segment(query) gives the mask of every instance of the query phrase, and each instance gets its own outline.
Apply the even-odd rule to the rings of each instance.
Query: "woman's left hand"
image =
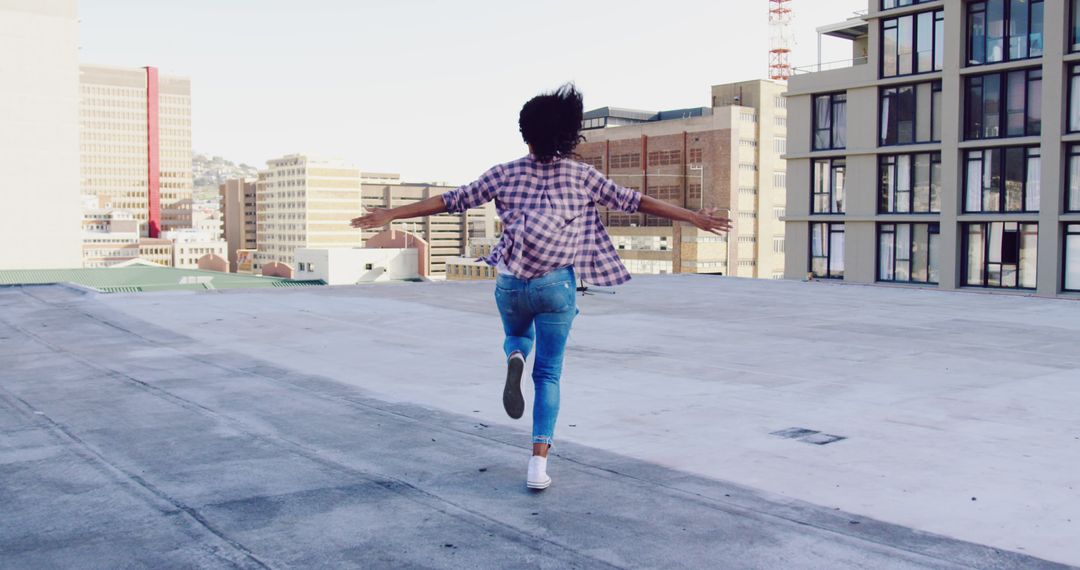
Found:
[[[729,218],[717,215],[718,210],[715,208],[709,208],[695,212],[692,223],[699,229],[719,235],[723,232],[729,232],[733,227],[733,222]]]
[[[382,208],[371,208],[368,213],[364,215],[351,220],[351,225],[353,228],[368,229],[383,227],[393,221],[393,216],[390,212],[390,209]]]

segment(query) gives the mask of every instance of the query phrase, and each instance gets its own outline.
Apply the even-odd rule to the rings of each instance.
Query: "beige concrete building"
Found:
[[[498,238],[474,238],[470,239],[465,256],[446,259],[446,279],[458,281],[465,280],[494,280],[497,276],[497,269],[479,259],[489,255],[498,242]]]
[[[257,182],[256,203],[256,233],[257,247],[256,264],[261,267],[271,262],[282,263],[294,268],[294,252],[298,248],[361,247],[362,233],[349,227],[350,220],[361,213],[361,175],[359,169],[339,161],[317,159],[301,154],[294,154],[267,161],[268,167]]]
[[[81,266],[79,177],[78,68],[78,24],[75,0],[0,0],[0,124],[0,193],[4,198],[4,206],[0,210],[0,269],[37,269],[76,268]]]
[[[641,274],[676,273],[701,273],[777,279],[783,276],[785,185],[786,170],[781,156],[786,150],[786,114],[783,84],[766,81],[749,81],[712,87],[712,107],[654,113],[605,107],[585,113],[583,136],[587,139],[576,150],[580,156],[618,184],[642,191],[654,198],[691,209],[717,208],[734,220],[737,227],[726,236],[718,236],[652,216],[602,211],[603,221],[629,272]]]
[[[227,243],[227,256],[230,266],[230,272],[238,272],[238,250],[257,250],[257,214],[256,193],[260,181],[255,179],[238,179],[228,179],[219,186],[220,199],[224,230],[224,238]],[[259,176],[264,179],[265,173]]]
[[[857,283],[892,282],[948,289],[973,288],[1033,291],[1041,295],[1069,295],[1080,290],[1080,109],[1080,9],[1077,0],[1036,0],[934,1],[870,0],[867,14],[818,31],[853,41],[853,60],[845,66],[827,65],[793,77],[789,84],[790,141],[788,163],[787,278],[840,278]]]
[[[171,267],[173,263],[173,259],[174,253],[173,249],[174,245],[170,239],[158,238],[141,238],[138,242],[139,259],[143,261],[150,262],[165,267]],[[130,259],[127,263],[131,263]]]
[[[493,237],[497,235],[498,227],[494,204],[489,203],[461,214],[441,214],[434,216],[394,221],[392,225],[395,229],[404,230],[419,236],[427,242],[429,249],[429,268],[427,275],[438,278],[446,275],[446,264],[448,260],[466,255],[469,239]],[[450,186],[398,182],[392,183],[363,184],[363,200],[365,208],[399,207],[442,194],[456,187]],[[364,231],[365,240],[382,230]]]
[[[108,200],[113,208],[128,211],[140,223],[142,236],[157,237],[161,232],[192,227],[192,162],[190,81],[186,78],[158,74],[156,67],[130,68],[82,64],[80,68],[80,104],[81,192],[83,196]]]

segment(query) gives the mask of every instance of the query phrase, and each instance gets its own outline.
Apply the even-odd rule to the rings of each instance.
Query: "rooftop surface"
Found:
[[[100,566],[299,567],[503,567],[948,568],[1050,568],[1080,563],[1080,350],[1080,302],[1010,296],[691,276],[637,278],[614,294],[585,296],[569,343],[549,489],[536,495],[523,489],[530,417],[513,422],[501,410],[501,331],[489,283],[451,282],[376,286],[98,295],[60,286],[0,287],[0,524],[0,567]],[[772,433],[797,427],[846,438],[822,446]]]

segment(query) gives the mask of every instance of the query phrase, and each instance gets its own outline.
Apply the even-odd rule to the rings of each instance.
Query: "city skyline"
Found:
[[[171,6],[115,0],[88,0],[80,3],[80,62],[136,66],[151,65],[192,79],[194,150],[262,167],[269,158],[297,152],[345,160],[365,169],[399,172],[408,180],[460,184],[472,180],[492,164],[516,158],[526,151],[515,128],[519,105],[530,96],[572,80],[586,93],[586,107],[674,108],[707,105],[709,85],[764,77],[767,70],[768,29],[766,3],[731,6],[701,1],[672,4],[659,20],[646,2],[595,2],[584,8],[564,2],[551,3],[543,12],[527,12],[521,7],[474,3],[471,10],[425,2],[370,6],[327,0],[299,7],[288,3],[235,1],[224,7],[200,0]],[[844,0],[810,8],[807,0],[794,2],[795,66],[817,62],[816,27],[847,18],[866,3]],[[846,59],[843,44],[826,40],[822,60]],[[527,17],[531,25],[524,29],[504,25]],[[530,45],[543,46],[544,54],[529,55]],[[741,34],[723,34],[724,29],[747,30]]]

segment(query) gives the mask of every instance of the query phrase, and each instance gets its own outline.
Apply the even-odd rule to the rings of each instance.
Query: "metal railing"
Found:
[[[868,57],[863,56],[858,58],[825,62],[792,68],[793,75],[798,75],[846,68],[868,64]]]

